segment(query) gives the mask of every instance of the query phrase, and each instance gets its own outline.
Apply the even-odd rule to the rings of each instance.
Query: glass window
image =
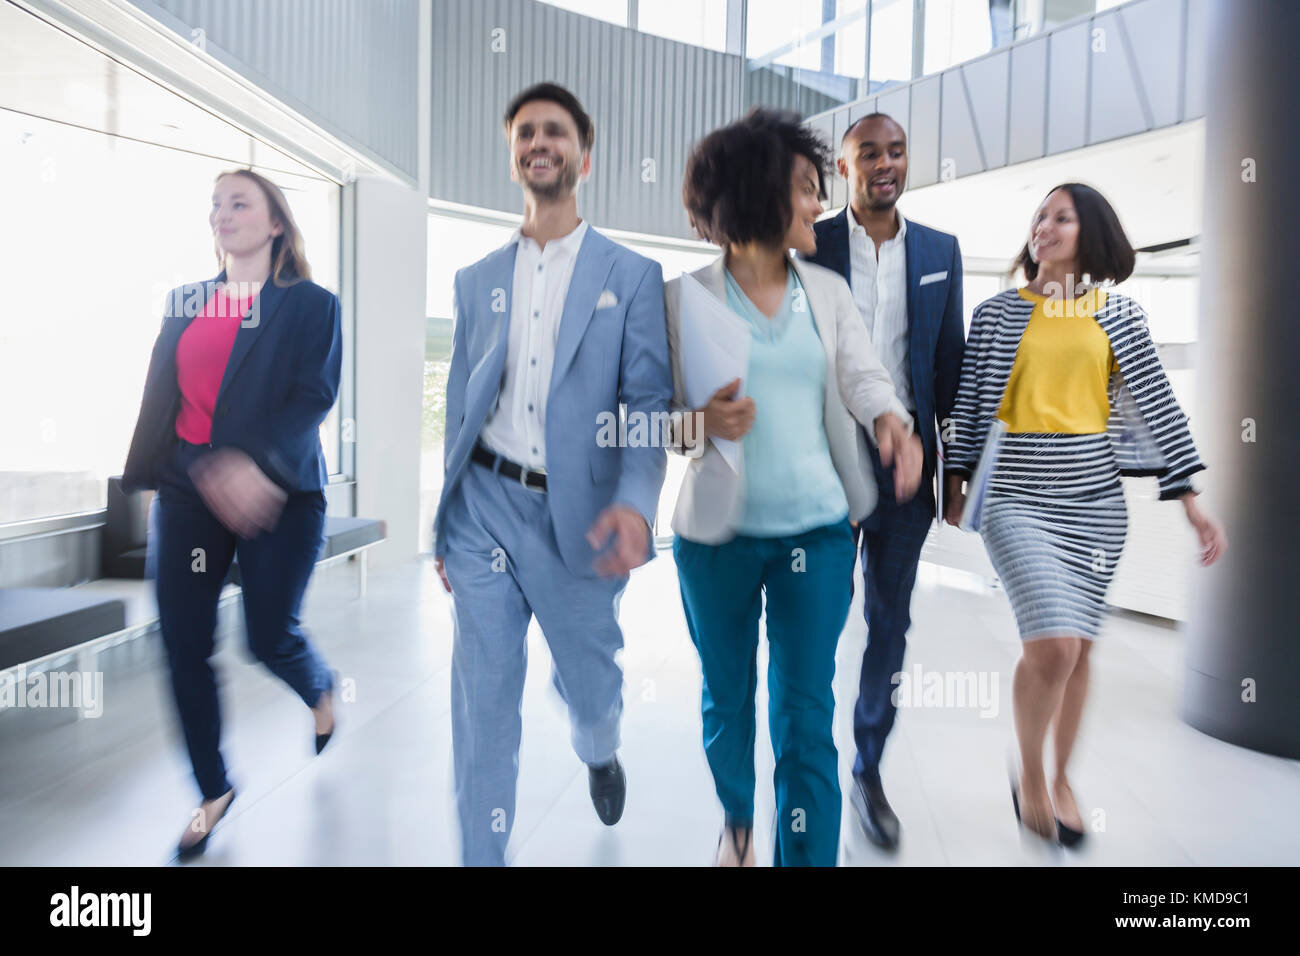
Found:
[[[923,71],[926,76],[987,53],[993,47],[992,20],[994,9],[987,0],[927,0],[925,6]]]
[[[655,0],[638,5],[637,30],[681,42],[724,52],[726,45],[726,24],[727,0]]]
[[[257,169],[282,187],[301,230],[316,282],[337,291],[339,279],[339,188],[280,153],[253,142],[247,135],[42,22],[18,12],[15,22],[6,22],[0,49],[17,75],[41,73],[43,84],[10,86],[0,92],[0,200],[5,228],[0,231],[0,260],[17,280],[6,284],[7,305],[0,317],[0,406],[10,411],[0,419],[0,524],[105,507],[107,478],[121,473],[138,413],[144,382],[167,291],[180,284],[212,277],[218,271],[208,217],[215,175],[257,159]],[[321,430],[331,470],[339,468],[337,408]],[[130,136],[101,132],[111,120]],[[141,140],[151,129],[167,145]],[[39,70],[24,60],[39,57]]]
[[[578,14],[626,27],[628,23],[627,19],[628,7],[627,0],[541,0],[541,2]]]
[[[867,0],[749,0],[746,31],[747,71],[745,96],[748,104],[796,110],[812,116],[858,98],[864,92],[861,81],[866,67]]]
[[[766,58],[779,51],[772,63],[815,71],[821,68],[821,47],[819,42],[803,40],[807,35],[817,30],[822,24],[823,0],[749,0],[746,15],[746,54],[752,59]]]
[[[880,87],[909,81],[912,77],[913,19],[913,0],[873,0],[871,5],[870,58],[870,87],[873,92]]]

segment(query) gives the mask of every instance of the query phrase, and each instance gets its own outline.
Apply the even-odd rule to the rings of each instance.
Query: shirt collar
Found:
[[[547,249],[554,245],[562,252],[572,256],[576,254],[587,232],[589,223],[585,220],[581,220],[578,226],[568,234],[560,238],[550,240],[547,244]],[[510,237],[510,243],[520,243],[525,238],[518,227]],[[531,240],[535,244],[535,240]]]
[[[865,235],[866,231],[856,218],[851,205],[846,205],[847,220],[850,236],[859,233]],[[896,240],[900,240],[905,236],[906,228],[906,219],[895,208],[895,213],[899,228],[896,236],[892,239],[886,241],[892,242]]]

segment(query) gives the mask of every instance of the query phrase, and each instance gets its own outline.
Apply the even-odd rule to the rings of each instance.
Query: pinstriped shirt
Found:
[[[907,279],[905,241],[906,219],[896,213],[899,225],[896,236],[882,243],[877,253],[874,242],[857,220],[850,205],[847,210],[852,293],[859,312],[864,319],[872,345],[894,383],[896,396],[914,417],[916,406],[912,393],[908,346]]]

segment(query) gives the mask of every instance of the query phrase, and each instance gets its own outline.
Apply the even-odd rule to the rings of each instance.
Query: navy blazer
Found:
[[[935,423],[950,419],[960,377],[965,341],[965,328],[962,313],[962,262],[957,238],[908,219],[904,241],[907,281],[908,347],[912,392],[916,407],[916,428],[922,441],[928,475],[935,475],[936,436]],[[818,251],[809,260],[840,273],[852,285],[849,242],[848,207],[834,216],[814,223]]]
[[[248,454],[269,477],[288,492],[322,490],[329,478],[317,429],[336,401],[341,373],[341,311],[336,295],[308,280],[280,287],[267,280],[241,323],[220,386],[212,420],[211,447],[235,446]],[[178,287],[168,294],[162,327],[152,352],[141,407],[121,481],[126,492],[158,488],[157,469],[178,440],[174,426],[182,399],[177,379],[176,347],[181,336],[225,278],[224,271],[214,279]]]

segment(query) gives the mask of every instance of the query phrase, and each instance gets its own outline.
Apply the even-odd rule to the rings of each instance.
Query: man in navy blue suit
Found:
[[[865,582],[864,612],[869,628],[853,722],[857,752],[851,800],[870,841],[889,851],[898,846],[900,824],[884,794],[878,769],[884,744],[895,719],[892,676],[902,671],[911,600],[921,549],[935,512],[936,426],[950,416],[959,378],[965,342],[962,308],[962,262],[956,237],[905,219],[894,207],[906,183],[908,161],[905,131],[886,114],[874,113],[857,120],[844,135],[836,167],[849,185],[850,203],[841,213],[816,223],[817,249],[812,261],[841,273],[849,283],[878,355],[892,377],[898,397],[913,415],[925,451],[921,490],[908,502],[895,501],[892,481],[873,446],[868,442],[880,495],[876,510],[858,526]]]

